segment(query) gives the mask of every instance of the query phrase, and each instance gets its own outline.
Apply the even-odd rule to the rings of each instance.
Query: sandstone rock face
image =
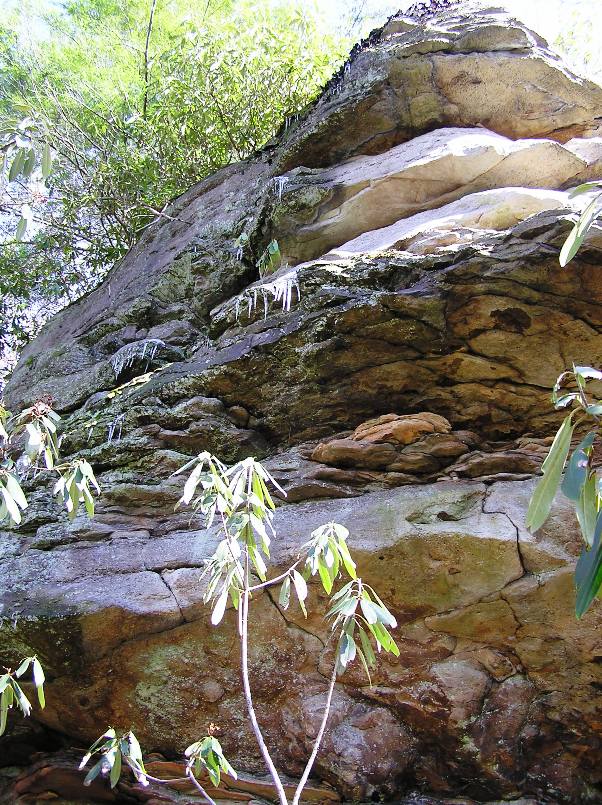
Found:
[[[48,707],[36,718],[79,743],[95,738],[107,723],[134,729],[146,747],[172,759],[216,722],[225,748],[238,768],[253,775],[264,771],[243,710],[233,612],[218,631],[210,625],[198,577],[218,538],[175,507],[183,483],[172,473],[203,449],[229,462],[258,455],[288,494],[278,507],[274,562],[283,569],[315,527],[332,520],[346,524],[362,575],[381,592],[399,621],[400,659],[382,661],[369,686],[360,668],[351,667],[336,685],[331,723],[314,774],[325,786],[313,798],[393,798],[399,802],[592,802],[601,799],[600,606],[575,621],[572,573],[582,545],[569,503],[558,499],[551,520],[534,536],[523,529],[529,497],[558,421],[548,391],[567,364],[602,364],[602,239],[596,229],[569,268],[560,270],[557,257],[579,200],[568,198],[571,185],[600,175],[602,90],[568,72],[537,35],[494,9],[466,15],[451,11],[421,23],[397,15],[358,50],[303,120],[289,121],[279,140],[245,163],[227,167],[174,201],[173,219],[157,222],[98,289],[56,316],[24,352],[6,393],[13,409],[51,392],[66,421],[65,454],[82,451],[94,466],[104,490],[95,519],[67,522],[52,504],[43,476],[31,483],[29,508],[20,530],[0,532],[0,653],[8,662],[37,652],[48,671]],[[327,601],[311,586],[312,613],[282,612],[268,593],[257,598],[250,665],[259,718],[282,769],[299,776],[317,726],[332,657],[323,619]],[[8,801],[40,793],[47,774],[72,797],[76,782],[59,756],[40,763],[8,790]],[[277,239],[288,264],[260,279],[257,264],[270,240]],[[232,799],[269,795],[258,782]]]

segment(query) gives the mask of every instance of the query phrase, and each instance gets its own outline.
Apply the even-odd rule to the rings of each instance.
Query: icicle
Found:
[[[275,176],[272,180],[274,187],[276,194],[277,192],[279,202],[283,201],[282,200],[282,196],[284,189],[290,180],[288,176]]]
[[[107,443],[110,444],[114,441],[118,442],[121,440],[122,434],[123,422],[125,418],[125,412],[116,416],[113,421],[109,425],[108,430],[108,434]]]
[[[248,318],[257,307],[258,295],[263,299],[264,315],[264,321],[267,317],[270,295],[275,303],[281,303],[283,312],[290,312],[293,301],[293,289],[296,289],[298,303],[301,296],[299,282],[295,272],[291,272],[271,282],[264,283],[238,296],[235,301],[235,320],[239,321],[241,302],[246,301]]]
[[[166,346],[162,340],[158,339],[145,339],[144,341],[136,342],[125,346],[116,353],[111,360],[111,364],[116,378],[118,378],[123,371],[132,367],[137,360],[143,361],[146,357],[146,371],[154,359],[158,350]]]

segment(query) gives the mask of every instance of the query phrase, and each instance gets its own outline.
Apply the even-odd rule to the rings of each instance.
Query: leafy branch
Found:
[[[575,570],[576,614],[579,619],[586,613],[594,599],[602,595],[602,475],[595,460],[595,453],[602,434],[602,400],[589,391],[588,382],[602,382],[602,370],[587,366],[573,366],[573,370],[564,372],[558,377],[552,392],[552,403],[557,410],[572,408],[557,432],[548,455],[542,466],[542,477],[530,499],[525,526],[535,533],[548,519],[553,501],[559,486],[563,494],[573,502],[582,537],[585,544]],[[575,223],[560,252],[559,263],[564,268],[577,253],[602,209],[602,192],[598,192],[587,205]],[[602,182],[596,181],[579,185],[571,193],[571,197],[602,189]],[[575,448],[570,456],[572,438],[576,429],[588,421],[590,430]]]
[[[17,681],[32,667],[33,681],[37,694],[40,707],[45,708],[44,682],[45,678],[42,667],[36,656],[24,659],[16,670],[6,669],[6,673],[0,676],[0,736],[4,733],[6,728],[8,711],[16,704],[24,717],[28,717],[32,709],[31,703]]]
[[[41,399],[32,406],[13,416],[0,403],[0,525],[4,522],[17,526],[22,522],[22,513],[29,505],[22,487],[23,481],[30,476],[36,477],[42,471],[49,471],[59,475],[54,488],[54,493],[65,507],[70,520],[76,516],[82,503],[88,516],[93,516],[95,507],[92,489],[100,494],[100,489],[91,466],[84,458],[77,458],[65,463],[59,463],[60,438],[58,434],[58,428],[61,418],[51,407],[49,399]]]

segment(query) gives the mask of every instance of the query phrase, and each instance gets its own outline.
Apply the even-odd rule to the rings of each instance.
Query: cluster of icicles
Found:
[[[165,347],[165,343],[161,340],[152,338],[123,346],[111,359],[111,364],[116,378],[118,378],[123,371],[132,367],[135,362],[146,360],[146,371],[155,358],[157,351],[161,348]]]
[[[270,296],[273,303],[282,303],[282,311],[290,311],[294,293],[296,291],[297,301],[300,301],[300,289],[296,272],[293,270],[283,276],[272,281],[261,284],[245,291],[236,298],[235,305],[235,319],[239,320],[241,310],[246,308],[248,319],[256,309],[259,297],[263,300],[264,320],[267,318]]]

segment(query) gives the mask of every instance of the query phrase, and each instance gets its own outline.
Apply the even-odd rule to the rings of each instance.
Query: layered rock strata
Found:
[[[234,764],[249,773],[264,772],[242,708],[233,614],[226,613],[226,630],[213,630],[201,600],[200,570],[216,544],[216,535],[174,508],[182,483],[171,474],[202,449],[229,462],[252,454],[264,459],[288,496],[279,502],[274,559],[282,569],[314,528],[331,519],[347,525],[362,574],[390,603],[399,623],[400,660],[383,660],[370,685],[354,667],[336,685],[331,723],[314,774],[346,798],[454,797],[461,802],[532,797],[534,802],[592,802],[600,798],[600,607],[575,621],[572,575],[581,540],[570,505],[558,500],[551,521],[534,536],[524,530],[525,508],[559,417],[550,407],[549,390],[567,364],[602,364],[602,240],[597,229],[567,270],[559,269],[558,253],[578,206],[569,187],[602,174],[602,89],[570,73],[537,35],[496,9],[465,15],[454,9],[420,23],[397,14],[365,43],[302,119],[289,121],[278,139],[245,163],[229,166],[174,201],[171,217],[154,225],[98,289],[57,315],[24,352],[6,393],[13,409],[50,392],[66,421],[65,453],[82,452],[94,465],[103,488],[96,519],[67,522],[52,504],[43,476],[32,484],[24,525],[0,538],[1,652],[11,660],[37,652],[48,671],[48,707],[35,717],[67,736],[86,743],[109,723],[135,730],[147,748],[175,757],[213,721]],[[312,587],[313,616],[281,610],[267,593],[257,599],[250,680],[268,741],[286,774],[299,775],[318,724],[332,652],[321,617],[328,602]],[[258,264],[273,239],[287,264],[260,278]]]

